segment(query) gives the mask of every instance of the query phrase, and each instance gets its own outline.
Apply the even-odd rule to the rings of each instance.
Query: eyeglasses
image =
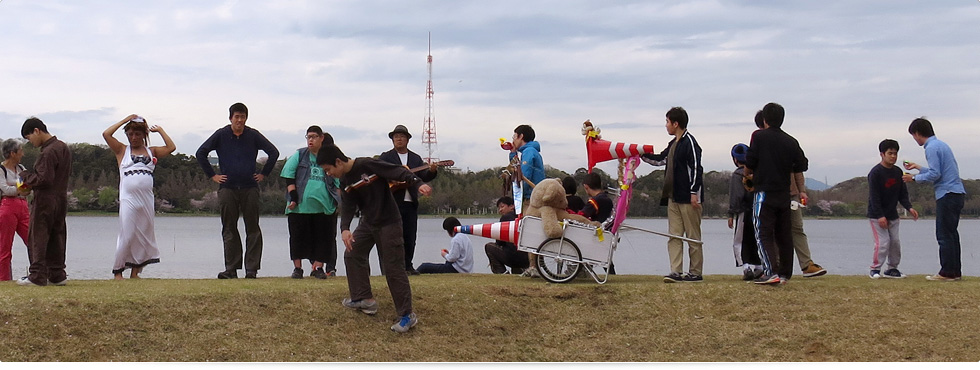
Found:
[[[308,140],[316,139],[320,137],[320,135],[312,134],[308,135],[307,135],[304,137]]]

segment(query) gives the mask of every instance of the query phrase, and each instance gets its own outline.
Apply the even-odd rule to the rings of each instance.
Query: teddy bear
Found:
[[[569,219],[596,226],[601,224],[597,222],[591,221],[583,216],[576,214],[569,214],[567,211],[567,200],[565,192],[560,180],[555,178],[548,178],[538,183],[533,189],[529,204],[525,212],[526,216],[532,216],[541,218],[545,235],[549,238],[557,238],[562,236],[563,230],[561,223],[564,220]]]

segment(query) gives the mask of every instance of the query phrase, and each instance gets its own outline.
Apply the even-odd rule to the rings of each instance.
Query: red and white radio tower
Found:
[[[431,53],[431,31],[429,34],[429,53],[427,60],[428,78],[426,90],[426,115],[424,119],[422,133],[423,131],[422,143],[426,146],[427,156],[423,159],[428,163],[438,162],[438,158],[434,156],[436,149],[437,140],[436,135],[436,129],[433,108],[433,95],[434,93],[432,83],[432,63],[433,59]]]

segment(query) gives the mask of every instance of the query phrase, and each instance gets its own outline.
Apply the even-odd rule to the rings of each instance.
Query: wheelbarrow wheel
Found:
[[[543,241],[536,255],[537,269],[541,276],[546,280],[553,283],[564,283],[575,279],[582,270],[580,249],[569,239],[553,238]]]

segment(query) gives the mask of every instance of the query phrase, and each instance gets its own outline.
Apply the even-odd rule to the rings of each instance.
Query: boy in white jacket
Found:
[[[444,220],[443,227],[452,238],[451,245],[449,250],[443,249],[440,254],[447,262],[441,264],[433,263],[424,263],[417,268],[418,272],[423,274],[428,273],[471,273],[473,269],[473,254],[472,245],[467,235],[455,232],[455,227],[461,226],[460,221],[454,217],[449,217]]]

